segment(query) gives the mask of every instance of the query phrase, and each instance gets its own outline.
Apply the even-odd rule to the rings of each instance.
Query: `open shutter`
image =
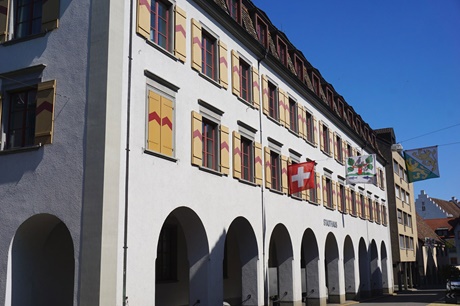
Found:
[[[321,151],[325,152],[324,151],[324,145],[325,147],[323,134],[324,132],[323,124],[321,121],[319,124],[319,135],[320,147]]]
[[[59,23],[60,5],[59,7],[60,1],[61,0],[46,0],[48,1],[43,1],[42,8],[41,32],[45,32],[50,31],[57,28]]]
[[[381,171],[380,167],[377,168],[376,179],[376,183],[379,188],[381,185],[380,177]]]
[[[342,158],[341,162],[344,163],[346,159],[346,141],[342,141]]]
[[[304,110],[302,106],[298,102],[297,107],[298,127],[299,135],[301,138],[305,138],[305,133],[304,114]]]
[[[323,174],[322,179],[322,183],[323,199],[323,204],[326,208],[328,205],[328,197],[326,185],[326,178]]]
[[[220,170],[224,175],[228,175],[229,173],[229,131],[228,127],[221,125],[220,126]]]
[[[265,187],[267,188],[271,188],[271,165],[270,154],[270,150],[268,147],[264,147],[264,152],[265,170]]]
[[[328,153],[331,154],[334,150],[334,140],[333,133],[329,128],[329,138],[328,136],[329,142],[329,148]]]
[[[333,149],[334,153],[334,158],[338,161],[339,161],[338,158],[338,154],[339,146],[337,140],[337,136],[336,138],[337,134],[334,132],[333,131],[333,135],[332,138],[333,136],[334,151]]]
[[[278,97],[279,115],[279,119],[280,123],[284,126],[286,126],[285,113],[285,92],[282,90],[278,88]]]
[[[191,141],[192,145],[192,164],[194,165],[201,166],[202,164],[202,115],[194,111],[192,111],[191,125],[192,137]]]
[[[288,93],[285,93],[284,100],[285,118],[285,125],[288,129],[289,128],[291,127],[290,118],[290,111],[289,102],[289,98],[287,94]]]
[[[174,113],[173,101],[170,100],[164,97],[161,97],[161,116],[162,120],[161,125],[161,153],[168,156],[173,156],[173,111]]]
[[[196,20],[192,18],[191,20],[192,30],[191,28],[192,44],[191,50],[192,52],[192,68],[200,72],[201,72],[202,66],[202,50],[201,46],[202,38],[202,28],[200,23]]]
[[[186,60],[186,12],[182,9],[176,5],[175,8],[175,50],[174,48],[175,55],[180,61],[185,62]]]
[[[337,186],[338,186],[336,182],[332,181],[332,199],[333,209],[336,209],[337,207],[337,190],[338,190]]]
[[[228,70],[227,49],[227,45],[220,40],[219,41],[219,58],[220,56],[219,62],[219,66],[220,84],[223,88],[227,89],[228,87]]]
[[[147,0],[143,1],[141,0],[137,0],[137,33],[138,33],[145,38],[145,39],[150,40],[150,23],[151,17],[150,12],[151,0]]]
[[[252,81],[253,87],[252,98],[253,104],[256,109],[259,109],[260,105],[260,93],[259,78],[259,74],[257,68],[253,67],[252,68]]]
[[[260,143],[254,142],[254,155],[255,175],[255,181],[256,185],[261,186],[262,184],[262,147]]]
[[[320,204],[321,202],[321,195],[322,191],[321,186],[321,177],[319,173],[315,172],[316,180],[315,179],[316,187],[316,203]]]
[[[352,151],[354,157],[358,156],[357,155],[357,149],[355,148],[353,148]]]
[[[351,212],[351,196],[350,189],[347,187],[345,187],[345,195],[346,199],[345,204],[345,212],[348,214],[352,213]]]
[[[234,131],[233,132],[233,177],[239,179],[241,179],[241,136],[238,132]]]
[[[319,129],[318,126],[318,121],[313,115],[313,124],[314,124],[313,129],[314,143],[316,147],[318,144]]]
[[[8,33],[8,22],[9,6],[9,0],[0,0],[0,43],[4,43],[7,39]]]
[[[269,113],[269,105],[268,86],[268,80],[266,75],[262,75],[262,94],[263,112],[266,115],[270,114]]]
[[[238,53],[234,50],[232,50],[231,53],[231,57],[232,73],[231,71],[232,77],[232,93],[239,97],[240,97],[240,83],[239,62],[239,57]]]
[[[342,195],[340,191],[341,185],[338,183],[336,183],[336,194],[338,209],[341,212],[345,212],[346,210],[346,206],[345,209],[342,205]]]
[[[288,175],[287,171],[288,163],[288,157],[284,156],[281,156],[281,166],[282,172],[281,177],[282,175],[282,191],[284,194],[288,194],[289,187],[288,186]]]
[[[41,143],[42,145],[47,144],[51,144],[53,139],[54,112],[55,98],[56,84],[56,80],[52,80],[44,82],[38,84],[37,92],[36,105],[36,110],[35,117],[36,115],[35,130],[35,144],[37,145]]]

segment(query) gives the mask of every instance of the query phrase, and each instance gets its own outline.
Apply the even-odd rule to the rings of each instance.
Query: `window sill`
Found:
[[[25,152],[33,151],[37,151],[42,145],[40,144],[38,145],[37,145],[26,147],[12,149],[8,149],[0,151],[0,155],[6,155],[18,153]]]
[[[335,208],[327,206],[326,207],[325,205],[326,209],[333,211],[335,211]]]
[[[160,46],[153,42],[149,40],[145,40],[146,39],[141,36],[139,37],[141,37],[146,41],[146,43],[154,48],[175,61],[179,61],[180,60],[176,57],[169,51]]]
[[[245,180],[246,179],[241,179],[237,178],[237,180],[241,183],[255,187],[259,186],[258,185],[251,181]]]
[[[306,142],[310,145],[315,148],[317,147],[317,143],[316,145],[314,142],[307,139],[306,138]]]
[[[219,82],[215,80],[202,73],[199,71],[197,71],[200,76],[204,79],[206,80],[220,89],[224,88],[218,83]]]
[[[236,96],[238,100],[248,106],[253,109],[257,109],[256,108],[253,103],[249,102],[250,101],[245,100],[242,98],[238,96]]]
[[[284,195],[284,193],[282,191],[271,188],[267,188],[272,192],[280,195]]]
[[[319,203],[308,200],[307,201],[307,202],[313,205],[317,206],[321,205]]]
[[[217,176],[223,177],[224,175],[224,174],[216,170],[202,166],[198,166],[198,168],[199,170],[213,174]]]
[[[303,201],[302,197],[301,197],[294,195],[290,195],[291,198],[298,201]]]
[[[297,137],[300,137],[299,133],[297,132],[299,131],[295,131],[288,127],[287,128],[289,132]]]
[[[277,119],[270,116],[271,115],[266,115],[269,120],[280,126],[281,126],[281,123]]]
[[[14,45],[14,44],[23,42],[31,40],[45,36],[47,32],[43,32],[39,33],[23,37],[6,41],[5,42],[0,44],[0,45],[5,46]]]
[[[174,157],[169,156],[153,151],[146,149],[144,149],[144,153],[150,155],[158,157],[169,161],[176,162],[178,161],[178,159]]]

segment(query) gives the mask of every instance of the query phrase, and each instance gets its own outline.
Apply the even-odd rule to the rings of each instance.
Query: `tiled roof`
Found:
[[[436,219],[426,219],[424,220],[427,225],[434,231],[437,229],[447,229],[449,232],[449,236],[454,235],[453,230],[459,221],[459,219],[457,218],[440,218]]]
[[[460,208],[455,204],[453,202],[447,201],[440,199],[435,198],[431,198],[431,200],[437,204],[444,210],[455,218],[460,217]]]
[[[416,216],[418,239],[423,240],[426,238],[432,238],[438,241],[442,241],[439,237],[434,231],[425,221],[417,212]]]

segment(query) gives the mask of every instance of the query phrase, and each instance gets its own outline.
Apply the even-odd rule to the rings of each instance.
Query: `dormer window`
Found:
[[[304,65],[302,59],[295,54],[294,55],[294,59],[295,70],[298,78],[303,82],[304,80]]]
[[[283,65],[287,66],[287,46],[279,37],[277,40],[277,49],[280,60]]]
[[[344,103],[341,99],[337,99],[337,103],[338,113],[340,117],[344,116]]]
[[[240,21],[240,13],[241,9],[240,0],[227,0],[227,5],[229,13],[230,16],[239,23]]]
[[[256,29],[259,42],[266,48],[268,48],[268,28],[266,23],[262,21],[262,20],[260,17],[256,16]]]
[[[319,97],[320,87],[320,80],[318,76],[313,72],[312,73],[312,82],[313,90]]]
[[[332,90],[328,87],[326,87],[326,99],[328,104],[333,110],[337,111],[337,106],[336,106],[334,101],[333,100],[333,94]]]
[[[353,120],[353,113],[351,109],[348,109],[347,114],[347,122],[351,127]]]

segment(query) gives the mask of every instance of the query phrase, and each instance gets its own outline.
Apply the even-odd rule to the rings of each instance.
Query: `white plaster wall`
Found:
[[[48,213],[56,216],[66,224],[72,236],[75,253],[75,274],[74,303],[76,304],[78,278],[80,235],[80,222],[84,149],[84,140],[88,38],[88,16],[90,0],[61,0],[59,28],[48,33],[44,36],[0,47],[0,56],[3,60],[0,66],[0,73],[12,71],[40,64],[45,64],[42,80],[57,79],[53,144],[44,146],[36,151],[23,152],[7,155],[0,155],[0,224],[2,224],[0,234],[0,305],[5,305],[8,251],[16,230],[24,221],[35,214]]]
[[[431,199],[426,193],[422,190],[415,201],[415,205],[417,213],[424,219],[430,219],[445,218],[452,217],[449,215],[433,201]],[[425,209],[426,210],[422,210],[422,203],[424,203]]]

